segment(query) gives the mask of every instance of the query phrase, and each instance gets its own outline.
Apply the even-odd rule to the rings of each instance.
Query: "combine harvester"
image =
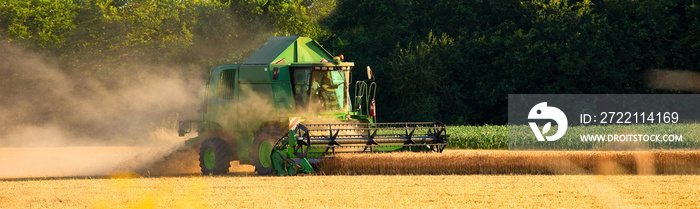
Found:
[[[305,37],[287,37],[273,37],[242,64],[219,66],[212,71],[208,84],[200,90],[201,103],[196,120],[181,121],[178,132],[181,137],[196,127],[198,136],[185,141],[188,146],[199,147],[199,159],[201,170],[204,174],[224,174],[228,172],[231,161],[236,160],[243,164],[253,164],[258,174],[290,175],[314,172],[311,164],[325,158],[331,158],[339,153],[408,151],[419,151],[442,152],[447,144],[447,135],[445,125],[439,122],[397,123],[376,123],[375,97],[376,87],[371,69],[367,67],[367,80],[357,81],[354,86],[354,104],[349,93],[353,62],[343,62],[343,56],[334,57],[315,41]],[[267,105],[273,110],[264,110]]]

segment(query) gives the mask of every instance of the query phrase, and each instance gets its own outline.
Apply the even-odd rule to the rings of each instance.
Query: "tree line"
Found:
[[[143,62],[192,66],[189,70],[201,73],[204,78],[209,68],[220,64],[242,62],[271,36],[286,35],[308,36],[317,40],[334,54],[342,54],[357,65],[356,77],[363,74],[364,66],[371,66],[378,80],[377,109],[381,121],[427,121],[436,119],[452,124],[504,124],[507,120],[507,94],[529,94],[682,93],[686,92],[652,89],[644,81],[645,73],[655,69],[700,71],[700,9],[694,0],[503,0],[499,1],[419,0],[224,0],[216,1],[194,0],[75,0],[55,1],[33,0],[2,0],[0,4],[0,38],[59,58],[61,69],[73,75],[89,77],[109,83],[112,76],[134,72],[130,63]]]

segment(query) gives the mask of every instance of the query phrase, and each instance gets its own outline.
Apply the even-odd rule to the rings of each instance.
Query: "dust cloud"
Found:
[[[656,89],[674,90],[696,92],[700,92],[700,73],[696,72],[680,70],[664,70],[656,69],[648,71],[644,74],[644,80],[645,84],[651,88]]]
[[[151,171],[143,168],[174,154],[191,152],[184,147],[185,138],[177,137],[176,125],[178,120],[195,117],[198,99],[197,90],[204,83],[200,76],[184,73],[191,72],[180,67],[129,63],[137,68],[134,72],[122,77],[110,77],[110,85],[99,81],[92,76],[69,72],[62,68],[60,61],[0,40],[0,118],[0,178],[105,175],[128,172]],[[191,163],[178,171],[190,172],[199,164]],[[189,156],[186,160],[196,160],[196,156]]]

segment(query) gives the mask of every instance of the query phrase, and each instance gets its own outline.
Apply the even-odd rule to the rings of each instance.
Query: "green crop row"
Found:
[[[700,128],[700,124],[640,124],[638,125],[618,125],[596,126],[579,126],[569,127],[565,136],[556,141],[550,142],[538,142],[529,126],[524,125],[511,127],[511,130],[505,125],[465,126],[448,126],[447,130],[449,137],[449,142],[447,148],[460,149],[508,149],[509,147],[517,149],[558,149],[586,150],[631,149],[637,148],[646,149],[693,149],[700,148]],[[595,134],[604,135],[661,135],[682,135],[682,141],[668,142],[639,141],[613,142],[606,141],[602,142],[583,142],[580,138],[581,135],[597,135]],[[552,133],[556,132],[556,126],[554,126],[548,135]],[[509,141],[509,135],[511,135],[511,141]]]
[[[448,148],[467,149],[508,149],[508,131],[507,126],[501,125],[486,125],[484,126],[448,126],[447,130],[449,138]]]
[[[564,149],[575,150],[618,150],[641,149],[695,149],[700,147],[700,128],[700,124],[636,124],[632,125],[602,125],[580,126],[568,127],[564,136],[556,141],[538,142],[529,126],[525,125],[513,126],[508,130],[511,140],[507,143],[511,149],[515,149],[560,150]],[[601,137],[605,141],[590,141],[592,136]],[[555,133],[557,128],[555,125],[549,133]],[[588,137],[589,142],[581,138]]]

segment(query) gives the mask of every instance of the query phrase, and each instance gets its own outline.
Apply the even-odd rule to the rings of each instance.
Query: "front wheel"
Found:
[[[272,151],[274,147],[280,138],[284,136],[287,131],[282,128],[274,126],[265,126],[256,133],[254,137],[254,145],[250,154],[251,163],[255,166],[255,171],[260,175],[267,175],[273,172],[272,162],[271,157]]]
[[[228,173],[232,156],[231,150],[226,142],[219,138],[211,138],[204,141],[200,149],[199,158],[200,165],[202,173],[205,174],[219,175]]]

